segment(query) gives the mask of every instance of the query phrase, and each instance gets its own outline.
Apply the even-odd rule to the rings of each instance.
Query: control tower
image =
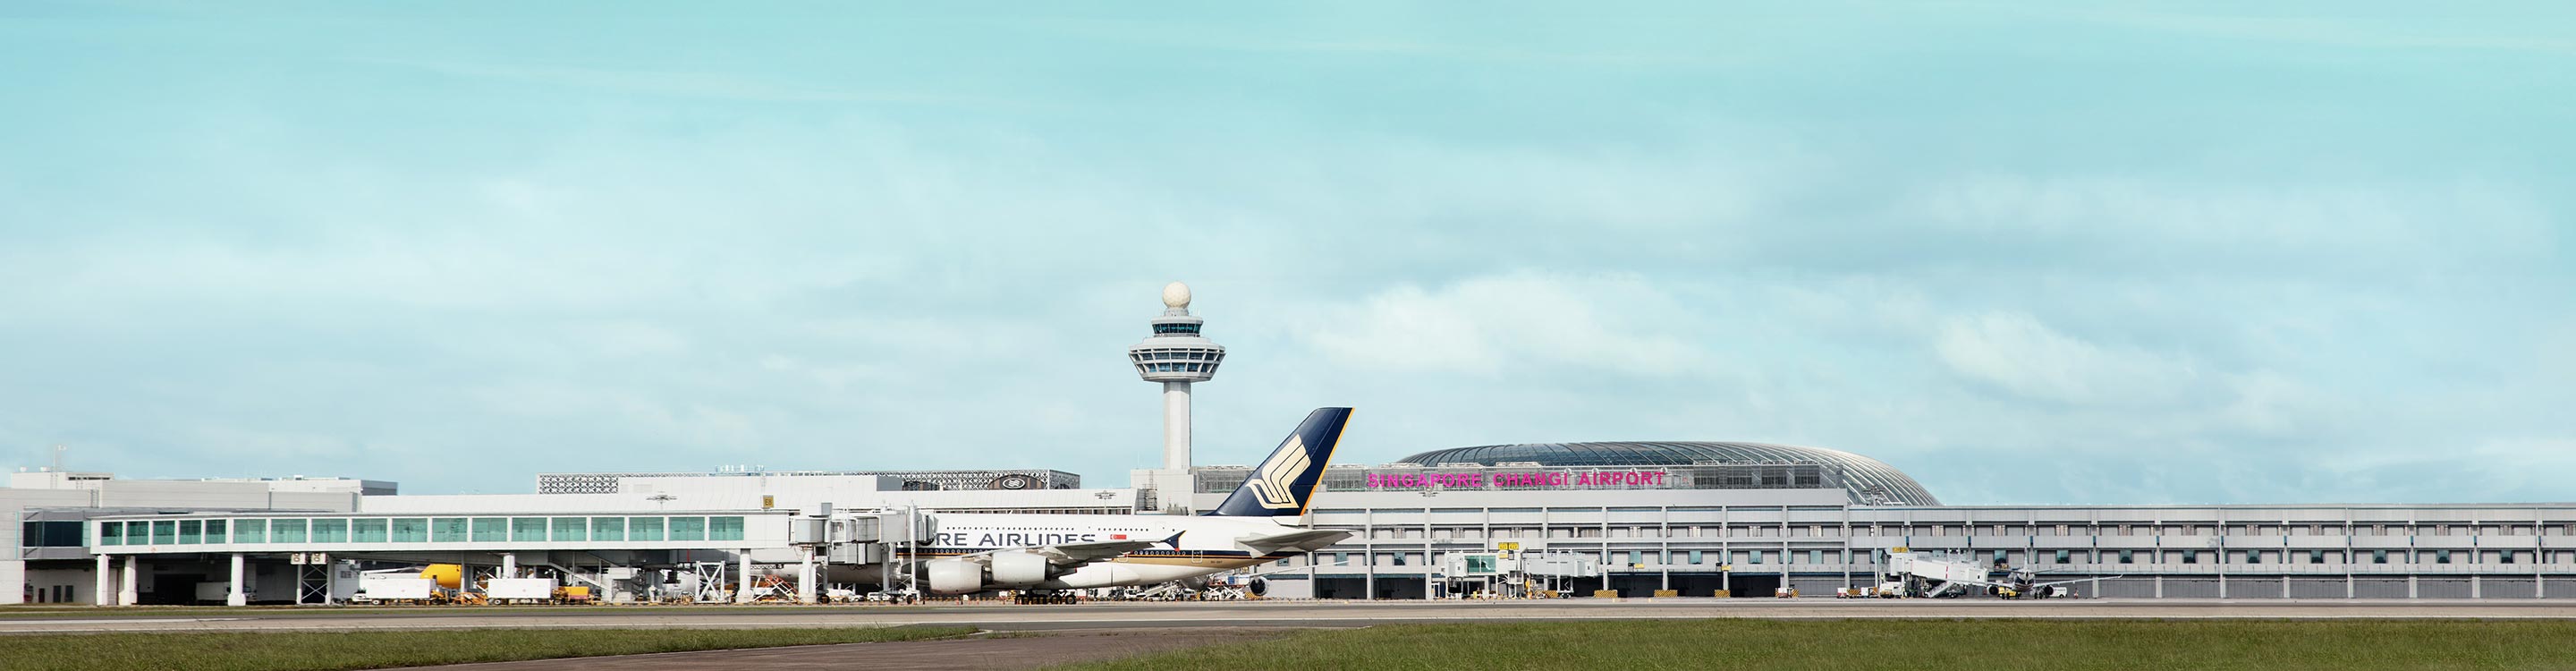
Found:
[[[1163,391],[1163,462],[1160,468],[1137,471],[1136,484],[1154,488],[1158,508],[1166,512],[1186,513],[1192,488],[1190,481],[1191,454],[1190,397],[1192,383],[1210,381],[1224,357],[1224,348],[1201,335],[1203,320],[1190,314],[1191,291],[1184,283],[1172,282],[1164,288],[1162,296],[1166,310],[1151,321],[1152,335],[1128,349],[1130,361],[1144,381],[1161,383]]]

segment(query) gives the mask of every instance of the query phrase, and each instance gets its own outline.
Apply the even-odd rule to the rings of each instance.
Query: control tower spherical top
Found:
[[[1149,321],[1153,331],[1145,340],[1129,348],[1130,362],[1144,380],[1155,382],[1202,382],[1210,380],[1225,356],[1224,348],[1204,337],[1201,331],[1204,321],[1186,310],[1192,298],[1188,286],[1173,281],[1164,288],[1162,298],[1168,310]]]

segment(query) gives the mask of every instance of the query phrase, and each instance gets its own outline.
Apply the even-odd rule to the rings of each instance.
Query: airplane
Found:
[[[929,592],[948,596],[1006,589],[1035,594],[1036,602],[1060,601],[1060,591],[1163,583],[1269,563],[1333,545],[1356,532],[1289,526],[1308,511],[1352,409],[1327,407],[1315,410],[1216,508],[1196,516],[1021,514],[937,514],[934,539],[917,550]]]

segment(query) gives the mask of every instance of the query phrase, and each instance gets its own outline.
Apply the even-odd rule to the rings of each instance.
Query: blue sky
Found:
[[[1951,503],[2576,501],[2576,225],[2576,10],[2561,2],[2462,7],[2353,3],[1579,3],[54,3],[0,3],[0,458],[32,467],[66,443],[72,466],[136,476],[343,475],[398,480],[412,493],[529,491],[536,471],[1053,466],[1111,486],[1158,459],[1157,395],[1122,364],[1168,280],[1188,280],[1230,363],[1197,397],[1201,463],[1252,463],[1311,406],[1359,406],[1342,460],[1381,463],[1424,449],[1504,442],[1635,439],[1768,441],[1840,448],[1889,460]]]

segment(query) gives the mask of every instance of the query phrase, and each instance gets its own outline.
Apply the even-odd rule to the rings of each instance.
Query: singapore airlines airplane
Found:
[[[1352,409],[1317,408],[1217,509],[1198,516],[937,514],[936,538],[920,554],[937,557],[923,563],[931,593],[960,594],[1006,589],[1039,592],[1162,583],[1263,564],[1326,547],[1352,535],[1352,531],[1301,528],[1285,523],[1306,513]]]

